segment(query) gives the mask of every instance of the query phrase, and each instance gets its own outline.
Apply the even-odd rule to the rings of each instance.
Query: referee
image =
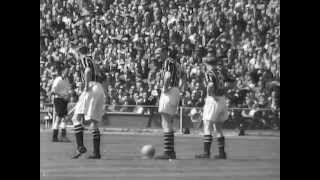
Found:
[[[69,81],[67,79],[67,71],[61,72],[63,71],[59,68],[58,67],[57,76],[54,80],[52,86],[52,92],[54,96],[54,107],[56,114],[54,123],[52,127],[53,131],[52,142],[70,142],[66,135],[66,127],[65,116],[66,116],[68,112],[67,108],[69,95],[68,93],[71,88]],[[60,141],[58,138],[59,126],[60,124],[61,130],[61,136]]]

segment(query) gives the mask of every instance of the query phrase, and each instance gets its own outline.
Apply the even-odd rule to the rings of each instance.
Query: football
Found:
[[[150,159],[154,157],[155,153],[155,148],[151,145],[144,145],[141,149],[141,154],[143,159]]]

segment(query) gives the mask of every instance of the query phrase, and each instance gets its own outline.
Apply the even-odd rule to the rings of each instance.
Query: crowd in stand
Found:
[[[41,0],[40,5],[40,97],[44,100],[48,100],[52,82],[58,68],[66,69],[72,88],[72,93],[75,97],[81,92],[80,69],[75,54],[77,47],[86,46],[90,48],[90,53],[102,70],[106,78],[104,85],[107,97],[106,104],[117,105],[156,105],[160,92],[160,68],[163,59],[159,57],[159,48],[162,53],[164,48],[173,47],[177,53],[175,58],[185,70],[187,77],[187,83],[184,89],[181,105],[201,107],[204,103],[205,94],[204,73],[204,66],[201,59],[206,56],[207,47],[214,47],[216,56],[228,70],[231,77],[227,84],[231,87],[228,93],[229,107],[269,108],[279,110],[280,104],[280,0],[161,0],[157,1],[145,0],[52,0]]]

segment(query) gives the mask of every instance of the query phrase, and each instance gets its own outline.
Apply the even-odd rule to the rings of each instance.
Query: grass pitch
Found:
[[[156,149],[156,155],[161,154],[163,150],[162,148],[163,140],[161,135],[151,135],[105,134],[101,135],[101,146],[102,160],[86,160],[85,156],[75,160],[71,159],[75,146],[75,140],[72,133],[68,134],[73,143],[51,143],[51,133],[47,132],[40,132],[40,179],[65,180],[169,180],[262,180],[267,180],[280,179],[280,137],[262,137],[256,136],[234,137],[226,137],[226,148],[228,160],[198,160],[194,159],[194,154],[202,151],[202,137],[184,135],[175,137],[175,148],[178,159],[170,161],[166,160],[142,160],[140,154],[141,147],[146,144],[153,144]],[[89,133],[85,133],[85,143],[89,153],[92,153],[92,135]],[[216,154],[218,149],[215,141],[212,145],[212,154]]]

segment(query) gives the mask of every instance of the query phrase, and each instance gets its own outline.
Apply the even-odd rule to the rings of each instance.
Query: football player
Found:
[[[176,60],[174,55],[170,54],[170,57],[166,59],[163,69],[163,85],[161,95],[159,101],[159,106],[158,111],[161,115],[164,140],[164,153],[161,155],[155,157],[155,159],[176,159],[176,154],[174,148],[174,139],[173,120],[174,116],[177,112],[180,99],[180,92],[184,82],[186,82],[181,79],[183,78],[180,66]]]
[[[55,142],[60,142],[58,141],[65,142],[70,142],[66,135],[67,134],[66,127],[66,121],[65,123],[67,112],[67,107],[68,103],[69,93],[68,93],[71,88],[71,86],[67,78],[67,76],[66,69],[63,73],[60,67],[57,72],[58,72],[57,76],[54,80],[52,86],[52,94],[54,95],[54,99],[53,101],[54,107],[56,114],[55,119],[52,127],[53,131],[52,141]],[[59,139],[58,140],[59,125],[61,128],[61,138]]]
[[[100,132],[98,126],[104,114],[104,108],[105,96],[103,88],[101,84],[102,80],[98,67],[93,61],[91,57],[86,55],[88,51],[85,47],[79,48],[80,55],[79,59],[81,63],[82,72],[82,76],[84,83],[84,88],[74,109],[74,115],[72,118],[74,126],[77,148],[76,153],[73,157],[73,159],[79,158],[82,154],[86,152],[87,150],[83,143],[83,131],[84,129],[81,122],[83,121],[89,121],[93,137],[93,154],[87,157],[89,159],[101,159],[100,148]]]
[[[203,144],[204,153],[195,155],[195,158],[199,159],[206,158],[210,158],[211,151],[212,135],[213,129],[216,132],[219,152],[219,154],[213,157],[216,159],[225,159],[227,158],[225,150],[225,138],[223,132],[223,123],[227,120],[228,116],[226,100],[225,94],[226,92],[225,82],[226,74],[222,66],[218,65],[218,61],[215,56],[215,52],[213,48],[209,48],[207,56],[202,59],[205,64],[207,69],[205,77],[207,86],[207,96],[205,100],[205,104],[203,108],[203,127],[204,131]]]

